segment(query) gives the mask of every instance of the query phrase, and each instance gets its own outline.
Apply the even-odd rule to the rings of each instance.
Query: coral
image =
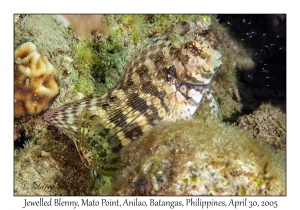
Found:
[[[236,127],[212,121],[190,120],[183,122],[161,124],[124,150],[122,157],[122,167],[113,188],[111,194],[116,195],[285,195],[285,161],[283,157],[262,146],[256,141],[246,132]]]
[[[82,77],[88,78],[88,72],[86,69],[82,69],[87,73],[79,75],[78,69],[76,65],[78,65],[77,59],[74,58],[74,46],[78,41],[78,40],[72,30],[69,30],[57,22],[53,17],[53,15],[31,15],[25,14],[20,16],[19,20],[15,25],[15,49],[23,43],[29,40],[33,42],[38,48],[39,53],[46,56],[47,58],[57,71],[56,79],[59,83],[59,94],[52,103],[51,107],[55,108],[64,104],[67,103],[73,102],[78,94],[73,92],[74,86],[79,82],[79,78]],[[92,82],[89,82],[86,86],[92,88]],[[84,96],[87,96],[85,92],[79,94]],[[89,80],[92,81],[92,80],[89,76]]]
[[[262,104],[258,109],[251,114],[242,116],[237,119],[238,126],[247,130],[250,131],[253,136],[261,141],[262,141],[277,151],[285,151],[286,147],[286,116],[279,108],[275,107],[270,104]]]
[[[28,42],[21,45],[15,52],[14,57],[15,61],[14,74],[14,117],[20,117],[26,115],[37,115],[43,110],[48,110],[51,100],[57,95],[59,91],[58,86],[55,80],[56,71],[53,66],[48,60],[45,56],[41,55],[37,52],[36,46],[32,42]]]
[[[103,34],[109,34],[109,29],[108,27],[103,20],[101,15],[81,15],[75,14],[77,15],[57,15],[55,16],[57,20],[61,21],[65,27],[69,27],[69,26],[73,27],[75,32],[81,39],[86,40],[91,40],[92,36],[92,32],[98,31],[99,32]]]

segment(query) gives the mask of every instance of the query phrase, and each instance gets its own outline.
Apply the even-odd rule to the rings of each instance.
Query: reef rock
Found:
[[[250,131],[253,136],[268,145],[273,149],[277,151],[285,151],[286,147],[286,115],[279,108],[274,106],[270,104],[262,104],[258,109],[251,114],[242,116],[237,119],[238,126],[247,130]]]
[[[58,86],[55,80],[56,71],[52,64],[48,60],[45,56],[41,55],[37,52],[36,46],[33,42],[29,42],[22,44],[16,51],[15,49],[14,58],[14,117],[20,117],[26,115],[37,115],[43,110],[47,110],[53,98],[57,95],[59,91]]]
[[[75,14],[77,15],[55,15],[55,18],[63,24],[64,26],[68,27],[70,26],[74,28],[74,31],[79,37],[80,38],[84,40],[91,40],[92,36],[92,32],[99,31],[100,33],[108,35],[109,33],[109,29],[108,27],[103,20],[102,16],[100,15],[81,15]]]
[[[198,120],[187,120],[189,121],[161,124],[127,148],[122,155],[122,166],[112,191],[113,195],[285,195],[285,161],[283,157],[275,153],[267,147],[263,147],[246,132],[236,127],[211,121],[206,122]]]

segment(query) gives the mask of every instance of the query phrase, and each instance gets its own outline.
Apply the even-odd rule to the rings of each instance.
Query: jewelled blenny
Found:
[[[209,85],[211,80],[221,64],[221,54],[210,46],[209,42],[202,37],[196,37],[193,41],[188,41],[179,48],[175,48],[165,36],[161,35],[149,38],[135,48],[129,57],[125,66],[124,73],[113,90],[99,97],[84,100],[76,103],[63,106],[57,109],[48,111],[44,115],[45,119],[59,129],[74,141],[83,162],[87,167],[94,170],[103,175],[113,175],[120,165],[120,150],[126,146],[161,121],[176,121],[189,119],[195,112],[204,94],[209,94],[209,98],[214,101],[209,93]],[[212,112],[218,112],[215,104],[211,103]]]

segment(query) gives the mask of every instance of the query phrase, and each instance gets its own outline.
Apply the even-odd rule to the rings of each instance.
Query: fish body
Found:
[[[161,121],[176,121],[189,119],[195,112],[200,102],[203,95],[207,92],[211,80],[221,64],[220,58],[221,54],[217,51],[211,48],[208,42],[204,38],[198,37],[195,41],[190,41],[183,45],[180,49],[172,47],[172,45],[164,35],[146,39],[142,44],[138,45],[129,57],[127,61],[123,75],[116,85],[114,89],[99,97],[84,100],[76,103],[63,106],[57,109],[48,111],[44,115],[45,119],[59,129],[74,141],[83,162],[87,167],[95,170],[104,175],[111,175],[118,167],[121,147],[126,146]]]

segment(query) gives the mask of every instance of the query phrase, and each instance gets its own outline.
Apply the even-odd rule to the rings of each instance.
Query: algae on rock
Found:
[[[271,150],[261,145],[246,132],[236,127],[214,121],[189,120],[184,122],[168,123],[163,123],[158,126],[135,142],[129,147],[124,149],[123,158],[123,163],[111,193],[114,195],[285,195],[285,157],[275,153]]]
[[[237,122],[239,127],[243,128],[246,130],[250,131],[253,136],[254,137],[268,145],[276,151],[281,152],[285,152],[286,148],[286,116],[279,108],[274,106],[270,104],[261,104],[258,109],[251,114],[242,116],[238,118]]]

